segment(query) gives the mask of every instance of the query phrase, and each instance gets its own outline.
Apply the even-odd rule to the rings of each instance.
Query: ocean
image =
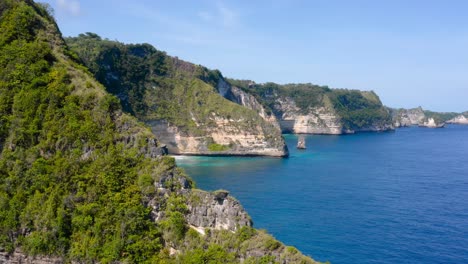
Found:
[[[285,159],[262,157],[176,157],[178,163],[195,181],[198,188],[206,190],[226,189],[241,202],[254,221],[254,227],[266,230],[285,244],[297,247],[303,253],[317,260],[335,263],[468,263],[468,126],[451,125],[441,129],[434,129],[414,127],[398,129],[394,132],[374,133],[362,133],[341,136],[319,135],[306,135],[307,150],[296,150],[297,135],[284,135],[290,151],[290,157]]]

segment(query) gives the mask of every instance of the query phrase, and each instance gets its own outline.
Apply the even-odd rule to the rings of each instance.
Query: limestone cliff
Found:
[[[280,126],[276,117],[273,112],[262,105],[254,96],[235,86],[233,86],[223,78],[220,78],[218,81],[217,88],[220,95],[229,100],[243,106],[256,112],[265,120],[272,124],[277,128],[280,129]]]
[[[142,104],[122,104],[116,96],[109,94],[69,49],[63,40],[47,5],[35,3],[31,0],[8,0],[0,2],[0,138],[2,147],[0,154],[0,263],[185,263],[195,258],[217,263],[238,263],[246,259],[251,263],[259,263],[267,258],[270,262],[295,263],[299,260],[304,263],[315,263],[313,260],[282,244],[264,232],[252,228],[250,219],[239,203],[224,191],[209,193],[193,189],[193,182],[175,163],[174,158],[167,156],[165,149],[147,126],[128,113],[136,114],[148,107],[164,108],[160,114],[184,110],[174,107],[186,101],[178,101],[186,91],[195,105],[219,103],[238,109],[238,105],[225,100],[212,99],[220,97],[214,87],[207,93],[194,88],[202,86],[208,91],[210,86],[200,79],[173,78],[171,84],[179,88],[174,104],[163,105],[146,102]],[[262,129],[262,125],[252,121],[263,118],[243,115],[246,126]],[[196,131],[196,124],[176,119],[174,115],[167,115],[169,119]],[[141,98],[138,89],[118,94],[124,102],[126,97]],[[209,122],[216,111],[203,112],[201,107],[194,115],[207,114],[205,121]],[[137,57],[144,53],[145,46],[132,50]],[[165,70],[157,67],[153,72],[158,76]],[[240,120],[235,113],[227,119]],[[145,71],[139,70],[127,74],[138,74]],[[215,149],[225,145],[217,144]],[[194,100],[203,98],[208,101]]]
[[[308,84],[297,84],[279,85],[274,83],[258,84],[251,81],[229,80],[231,87],[223,84],[223,91],[241,91],[247,94],[257,102],[254,106],[258,109],[257,103],[262,106],[264,112],[273,114],[268,116],[266,120],[275,120],[271,116],[275,116],[283,133],[333,134],[344,134],[365,131],[384,131],[393,129],[389,112],[384,108],[377,95],[373,92],[339,89],[331,89],[327,87]],[[248,103],[241,100],[232,100],[245,106],[250,107]],[[224,96],[232,101],[231,96]]]
[[[416,126],[432,128],[439,128],[444,127],[446,122],[457,115],[456,113],[435,112],[431,111],[425,110],[421,107],[416,108],[408,109],[399,108],[401,109],[395,109],[389,108],[392,115],[392,119],[395,127],[399,127]]]
[[[447,121],[446,123],[453,124],[455,124],[468,125],[468,118],[464,115],[459,115]]]
[[[433,118],[431,117],[426,119],[418,125],[421,127],[436,128],[442,128],[446,125],[445,124],[444,122],[438,122]]]
[[[392,116],[393,122],[395,127],[402,127],[418,125],[422,123],[426,117],[426,116],[422,107],[417,107],[419,108],[405,109],[390,109]]]
[[[283,157],[288,155],[287,147],[275,120],[271,115],[259,108],[260,104],[253,102],[249,96],[233,89],[229,91],[230,99],[246,103],[251,101],[250,107],[243,107],[236,102],[231,102],[219,94],[218,89],[221,90],[223,77],[219,71],[212,71],[200,66],[169,56],[147,44],[129,45],[103,39],[91,33],[74,38],[68,38],[67,41],[94,74],[96,78],[104,84],[107,90],[120,98],[123,108],[150,126],[153,132],[172,154],[201,155],[259,155]],[[95,52],[90,54],[89,49]]]

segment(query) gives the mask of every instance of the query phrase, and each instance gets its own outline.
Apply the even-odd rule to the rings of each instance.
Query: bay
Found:
[[[198,188],[207,190],[226,189],[239,200],[251,216],[256,228],[263,228],[285,244],[292,245],[317,260],[335,263],[468,263],[468,126],[451,125],[441,129],[432,129],[415,127],[398,129],[394,132],[380,133],[362,133],[344,136],[306,135],[307,150],[296,150],[297,135],[284,135],[290,150],[290,157],[286,159],[259,157],[176,157],[178,165],[184,168],[195,181]]]

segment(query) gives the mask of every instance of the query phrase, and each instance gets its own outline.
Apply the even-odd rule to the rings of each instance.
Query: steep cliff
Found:
[[[394,109],[390,108],[390,110],[394,124],[395,127],[402,127],[418,125],[422,123],[426,117],[426,116],[422,107],[417,107],[419,108],[405,109],[402,108],[398,109]]]
[[[446,125],[445,124],[444,122],[437,122],[434,118],[430,117],[429,117],[419,124],[420,127],[437,128],[442,128]]]
[[[283,132],[290,133],[333,134],[342,134],[359,132],[364,131],[383,131],[393,129],[389,112],[382,104],[377,95],[373,92],[339,89],[331,89],[327,87],[308,84],[294,84],[280,85],[273,83],[257,84],[251,81],[235,80],[229,80],[230,85],[232,86],[231,90],[240,90],[250,95],[265,108],[265,113],[272,113],[278,121]],[[239,102],[248,107],[245,103]]]
[[[468,119],[466,113],[465,115],[461,114],[463,115],[459,115],[453,118],[448,120],[446,123],[453,124],[455,124],[468,125]]]
[[[70,51],[63,41],[53,18],[49,14],[48,6],[27,0],[6,0],[0,2],[0,139],[2,146],[0,154],[0,263],[200,263],[204,261],[219,263],[237,263],[244,260],[248,263],[275,261],[286,263],[315,263],[292,248],[286,247],[264,232],[253,229],[250,219],[240,204],[224,191],[209,193],[193,189],[193,182],[175,164],[175,160],[165,155],[165,150],[148,127],[123,111],[119,100],[104,89]]]
[[[255,107],[245,108],[220,96],[216,87],[223,78],[219,71],[211,71],[203,67],[171,57],[147,44],[129,45],[102,39],[91,32],[75,38],[68,38],[67,42],[91,70],[99,81],[103,83],[108,91],[118,96],[121,100],[124,110],[133,114],[151,127],[153,132],[162,143],[166,145],[170,153],[177,154],[210,155],[250,155],[287,156],[288,152],[280,131],[273,121],[264,120],[266,113],[257,112]],[[237,94],[239,101],[243,97]]]
[[[454,118],[460,114],[452,112],[436,112],[425,110],[421,107],[417,107],[419,108],[405,109],[402,108],[398,109],[388,108],[392,115],[392,119],[395,127],[417,126],[424,127],[435,128],[439,128],[444,127],[445,123]]]

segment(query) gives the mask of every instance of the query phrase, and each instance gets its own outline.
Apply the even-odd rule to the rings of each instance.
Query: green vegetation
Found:
[[[382,104],[377,95],[373,92],[363,92],[355,90],[349,90],[337,89],[330,93],[329,96],[334,108],[342,119],[345,128],[354,130],[357,129],[369,127],[376,125],[381,126],[387,124],[391,124],[391,116],[389,112]]]
[[[459,115],[460,115],[460,113],[450,112],[435,112],[427,110],[425,110],[424,113],[427,118],[433,118],[435,122],[440,123],[445,122]]]
[[[105,85],[107,91],[119,97],[124,110],[134,115],[143,121],[164,120],[177,127],[180,131],[195,136],[205,136],[209,138],[209,129],[218,127],[217,119],[229,120],[229,124],[237,128],[240,133],[257,131],[259,124],[265,134],[272,138],[281,138],[280,133],[270,124],[262,119],[255,111],[248,109],[229,101],[218,94],[216,87],[219,80],[222,76],[220,72],[216,70],[211,71],[202,66],[192,64],[167,55],[148,44],[127,45],[114,41],[103,39],[92,32],[65,39],[70,46],[90,69],[98,80]],[[207,146],[210,151],[225,151],[231,149],[226,146],[222,146],[208,142]]]
[[[216,144],[218,143],[213,143],[208,145],[208,150],[211,151],[225,151],[230,149],[230,147],[226,145]]]
[[[164,163],[152,162],[140,153],[140,149],[128,146],[121,141],[124,134],[119,133],[119,127],[123,121],[130,127],[137,125],[135,121],[120,113],[119,101],[113,96],[106,94],[96,82],[71,59],[63,55],[68,50],[59,43],[51,43],[51,39],[57,33],[54,21],[41,6],[29,1],[2,1],[1,11],[0,38],[0,140],[2,148],[0,159],[0,247],[10,252],[19,247],[28,254],[34,255],[38,254],[55,255],[86,262],[97,260],[106,263],[122,259],[132,262],[154,261],[155,253],[163,247],[160,232],[150,217],[150,209],[143,205],[144,196],[136,181],[142,171],[156,169]],[[150,131],[136,127],[134,136],[137,140],[151,137]],[[77,87],[81,80],[90,80],[86,87]],[[84,155],[83,150],[89,151],[89,158]]]
[[[261,261],[269,248],[278,252],[285,246],[274,242],[264,233],[245,227],[236,232],[214,230],[202,236],[188,226],[185,218],[188,200],[197,201],[190,190],[181,188],[182,180],[190,186],[194,184],[176,167],[174,159],[166,156],[155,157],[148,154],[149,144],[156,142],[150,130],[122,111],[118,98],[107,93],[63,42],[53,19],[49,14],[47,5],[37,5],[28,0],[5,0],[0,2],[0,250],[11,252],[18,250],[30,256],[40,255],[60,257],[64,262],[97,263],[237,263],[246,251],[258,246],[260,250]],[[149,202],[156,204],[161,215],[156,222]],[[205,82],[196,79],[193,84],[209,87]],[[294,257],[300,257],[312,264],[312,260],[297,253]],[[170,255],[170,247],[177,248],[178,254]],[[142,108],[137,106],[131,110],[137,114]],[[216,72],[212,73],[207,79],[216,78]],[[155,185],[165,187],[158,190]]]
[[[233,85],[238,87],[249,93],[253,94],[266,108],[274,112],[277,116],[281,116],[281,111],[278,107],[278,99],[283,98],[291,98],[299,109],[301,114],[308,114],[311,108],[322,107],[335,110],[341,118],[344,128],[352,130],[357,130],[377,125],[391,124],[391,117],[388,111],[382,104],[377,95],[373,92],[365,92],[356,90],[338,89],[331,89],[327,86],[319,86],[308,83],[304,84],[291,84],[281,85],[273,83],[256,84],[251,81],[229,79],[229,82]]]

